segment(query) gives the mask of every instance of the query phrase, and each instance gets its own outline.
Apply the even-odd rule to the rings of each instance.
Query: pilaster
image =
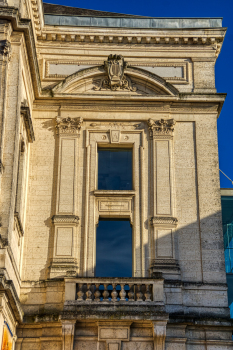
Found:
[[[166,332],[166,328],[167,322],[165,321],[156,321],[154,322],[153,323],[153,328],[154,346],[154,350],[165,350],[165,344]]]
[[[176,228],[178,222],[174,215],[174,176],[173,153],[173,139],[174,127],[176,123],[174,119],[167,119],[155,120],[149,119],[148,124],[150,137],[152,158],[152,177],[151,181],[153,185],[152,204],[153,211],[150,223],[153,228],[152,249],[152,255],[154,260],[151,263],[151,273],[163,272],[164,277],[171,279],[175,279],[179,278],[179,268],[175,259],[174,238],[174,231]]]
[[[62,323],[62,350],[73,350],[74,340],[75,326],[76,320],[63,320]]]
[[[79,223],[79,218],[76,214],[75,199],[77,195],[76,191],[77,187],[77,166],[78,140],[82,122],[82,118],[64,118],[58,117],[56,121],[56,131],[58,138],[59,150],[57,186],[56,209],[56,213],[52,218],[52,222],[54,226],[54,245],[53,258],[50,270],[50,276],[53,277],[68,275],[76,275],[78,270],[77,259],[77,227]]]

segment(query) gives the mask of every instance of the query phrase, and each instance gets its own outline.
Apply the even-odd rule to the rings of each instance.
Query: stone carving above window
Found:
[[[112,54],[108,56],[108,60],[104,62],[104,68],[108,75],[108,77],[105,77],[101,79],[98,86],[94,86],[93,90],[101,90],[103,89],[116,91],[119,90],[127,90],[136,92],[137,88],[132,86],[132,83],[130,78],[124,75],[124,72],[127,67],[128,63],[124,61],[124,59],[122,55],[112,55]]]
[[[57,117],[56,120],[56,132],[58,135],[61,134],[79,134],[82,124],[83,120],[84,119],[80,117],[78,118],[71,118],[69,117],[65,118]]]
[[[149,119],[148,121],[148,125],[151,137],[159,136],[163,136],[168,137],[173,136],[174,126],[176,123],[174,119],[169,119],[167,120],[163,119],[157,120]]]
[[[139,96],[152,95],[156,96],[160,95],[169,96],[178,96],[179,92],[175,87],[164,79],[152,73],[140,68],[134,67],[127,67],[123,60],[122,56],[115,56],[120,58],[108,59],[103,66],[92,67],[77,71],[77,72],[66,77],[63,81],[52,87],[44,89],[42,93],[51,95],[52,92],[53,97],[61,97],[68,94],[71,97],[75,97],[75,95],[85,94],[98,96],[105,95],[115,95],[124,93]],[[93,90],[95,91],[93,95]]]

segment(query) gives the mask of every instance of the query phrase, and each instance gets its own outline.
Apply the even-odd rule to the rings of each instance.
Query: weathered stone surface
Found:
[[[219,114],[226,95],[216,93],[214,68],[225,34],[225,29],[221,27],[221,19],[159,19],[98,12],[87,10],[66,8],[66,16],[59,16],[59,25],[54,26],[63,7],[47,4],[45,27],[41,0],[21,2],[17,0],[3,0],[0,12],[0,247],[0,342],[5,326],[10,331],[16,350],[71,350],[75,349],[122,350],[140,349],[151,350],[202,350],[232,349],[232,328],[228,310],[221,221],[216,120]],[[132,225],[133,239],[133,270],[131,278],[96,278],[96,228],[100,217],[128,219]],[[98,149],[100,147],[131,147],[133,155],[133,189],[125,191],[102,191],[97,188],[97,171]],[[81,20],[90,23],[89,27],[71,26]],[[85,14],[91,18],[78,18],[79,14]],[[78,16],[70,18],[70,11]]]

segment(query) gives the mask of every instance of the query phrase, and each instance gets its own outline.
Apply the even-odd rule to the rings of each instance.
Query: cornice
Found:
[[[5,273],[1,273],[0,276],[0,283],[1,291],[5,293],[7,296],[10,305],[12,310],[15,317],[18,322],[22,322],[23,318],[23,311],[15,288],[12,280],[8,280],[4,274]]]
[[[40,36],[41,35],[44,23],[44,19],[43,14],[42,4],[41,0],[31,0],[31,4],[33,19],[35,31],[36,36]]]
[[[49,42],[56,42],[73,43],[98,45],[102,44],[115,45],[126,45],[147,46],[174,46],[175,49],[178,46],[183,46],[185,47],[193,45],[198,46],[211,46],[216,52],[216,58],[220,52],[226,31],[226,28],[187,29],[173,29],[175,30],[167,29],[162,30],[160,29],[149,30],[143,29],[124,29],[124,30],[116,28],[92,28],[72,27],[70,29],[59,27],[54,28],[49,26],[45,26],[40,36],[38,36],[38,43]]]
[[[54,101],[55,100],[38,100],[34,103],[33,110],[44,111],[53,111],[57,113],[59,110],[68,111],[81,111],[85,112],[98,111],[102,112],[111,111],[124,112],[129,111],[135,113],[139,112],[146,113],[174,113],[185,114],[189,113],[196,114],[210,114],[215,116],[219,116],[223,104],[226,96],[225,94],[213,94],[208,96],[204,95],[195,95],[196,99],[192,99],[192,96],[187,96],[187,99],[182,99],[180,98],[175,101],[157,100],[145,101],[142,97],[141,101],[93,101],[67,101],[63,99]]]
[[[37,58],[35,41],[33,32],[32,23],[30,19],[20,18],[19,10],[14,7],[4,6],[0,6],[0,18],[5,19],[11,22],[13,30],[17,32],[23,32],[25,36],[25,40],[26,44],[28,57],[29,61],[30,69],[32,76],[33,87],[37,98],[41,89],[41,85]]]

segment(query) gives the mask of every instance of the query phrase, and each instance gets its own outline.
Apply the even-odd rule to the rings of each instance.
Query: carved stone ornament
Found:
[[[105,77],[100,81],[99,86],[95,86],[93,90],[100,90],[105,89],[114,91],[125,90],[136,92],[137,88],[132,86],[132,83],[129,77],[124,75],[124,72],[127,67],[128,63],[124,61],[124,58],[120,55],[112,55],[112,54],[108,56],[108,60],[104,62],[104,68],[107,73],[108,77]]]
[[[162,226],[160,225],[168,227],[172,226],[176,227],[178,223],[178,219],[173,217],[152,217],[150,220],[150,222],[152,226],[157,226],[155,225]]]
[[[175,123],[176,123],[174,119],[167,120],[163,119],[159,120],[155,120],[149,119],[148,121],[148,125],[151,137],[160,136],[171,136],[173,135],[174,127]]]
[[[71,118],[69,117],[65,118],[57,117],[56,120],[56,133],[59,134],[78,134],[81,128],[83,120],[84,119],[80,117],[78,118]]]
[[[11,53],[12,51],[10,42],[7,40],[3,40],[1,41],[0,42],[0,54],[3,58],[4,61],[7,57],[9,61],[11,58]]]
[[[120,138],[121,132],[120,130],[110,130],[110,137],[111,143],[118,143],[120,142]]]

